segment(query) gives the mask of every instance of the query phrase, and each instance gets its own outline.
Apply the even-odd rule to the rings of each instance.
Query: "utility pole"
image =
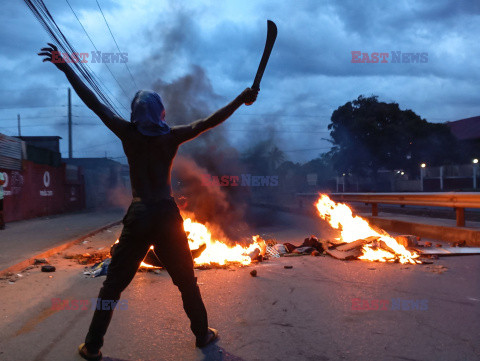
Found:
[[[68,142],[69,156],[70,160],[73,156],[72,145],[72,114],[71,95],[71,90],[72,89],[68,88]]]
[[[20,114],[17,114],[17,118],[18,130],[18,136],[21,137],[21,125]]]

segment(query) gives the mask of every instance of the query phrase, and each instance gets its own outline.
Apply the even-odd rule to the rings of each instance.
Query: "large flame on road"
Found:
[[[363,255],[357,258],[364,260],[384,262],[392,262],[397,261],[403,264],[408,263],[414,264],[419,263],[416,259],[420,256],[416,253],[408,251],[403,245],[399,244],[396,240],[383,230],[375,230],[370,226],[366,220],[358,216],[353,216],[352,211],[346,204],[333,202],[326,194],[321,194],[320,199],[316,202],[316,207],[321,218],[327,220],[332,227],[341,230],[340,241],[348,243],[361,239],[365,239],[372,236],[379,237],[392,252],[367,244],[363,246]]]
[[[233,246],[229,246],[225,243],[213,237],[212,234],[205,225],[194,221],[190,218],[185,218],[183,225],[188,239],[190,250],[196,250],[204,245],[205,249],[194,261],[196,266],[216,264],[222,266],[229,263],[235,263],[243,265],[249,265],[252,261],[250,255],[256,250],[263,254],[262,248],[266,247],[265,243],[258,235],[252,237],[252,243],[248,246],[243,246],[236,244]],[[146,268],[158,268],[149,264],[142,262],[140,266]],[[149,249],[154,250],[153,245]]]
[[[225,265],[227,263],[239,263],[243,265],[248,265],[252,261],[249,255],[257,249],[261,252],[261,248],[258,241],[259,236],[252,236],[253,243],[247,247],[243,247],[238,244],[232,247],[228,246],[227,244],[213,238],[211,233],[204,224],[192,221],[190,217],[184,220],[184,230],[186,231],[189,242],[190,249],[193,250],[198,249],[202,244],[206,244],[206,248],[200,255],[200,256],[194,259],[195,265],[202,265],[214,263],[221,265]]]

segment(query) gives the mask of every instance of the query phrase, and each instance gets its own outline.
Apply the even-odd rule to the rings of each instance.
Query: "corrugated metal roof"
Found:
[[[0,168],[15,170],[21,170],[22,166],[22,141],[16,138],[10,137],[0,133]]]

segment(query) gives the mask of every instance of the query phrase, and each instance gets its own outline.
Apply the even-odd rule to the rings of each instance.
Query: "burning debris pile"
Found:
[[[340,236],[337,243],[326,247],[326,252],[330,254],[336,258],[347,259],[357,258],[363,260],[385,262],[394,262],[416,264],[421,262],[417,253],[409,251],[405,246],[414,245],[415,239],[407,237],[402,237],[397,240],[381,229],[375,229],[370,226],[367,221],[358,216],[353,216],[352,211],[346,204],[333,202],[327,195],[322,194],[316,204],[317,211],[320,217],[328,222],[335,229],[341,230]]]
[[[327,254],[337,259],[348,260],[354,259],[383,262],[393,262],[414,264],[421,263],[418,253],[409,250],[406,248],[417,246],[418,237],[412,236],[401,236],[394,238],[381,229],[375,229],[370,226],[367,221],[358,216],[353,216],[352,211],[347,205],[333,202],[327,195],[321,195],[315,206],[320,217],[329,222],[334,229],[340,230],[340,237],[334,240],[320,240],[313,236],[307,237],[299,247],[289,243],[279,244],[269,239],[268,244],[258,235],[252,237],[249,245],[243,245],[231,241],[223,235],[213,235],[209,225],[194,221],[192,214],[184,217],[184,226],[196,268],[202,268],[223,267],[231,265],[245,266],[250,264],[254,261],[260,261],[266,258],[273,258],[282,256],[310,254],[316,256]],[[140,266],[145,269],[152,269],[164,267],[162,263],[155,253],[153,245]]]
[[[189,245],[196,268],[204,268],[223,267],[231,265],[243,266],[248,265],[254,261],[261,261],[266,255],[266,243],[257,235],[252,237],[251,243],[246,246],[232,242],[227,239],[218,239],[212,235],[212,232],[203,224],[192,220],[192,218],[184,218],[184,228],[188,238]],[[164,266],[155,253],[154,247],[152,246],[142,262],[140,267],[146,269],[162,268]],[[111,254],[113,255],[118,239],[111,248]],[[233,244],[231,247],[227,244]]]

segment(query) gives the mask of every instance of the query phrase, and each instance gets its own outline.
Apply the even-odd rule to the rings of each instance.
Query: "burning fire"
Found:
[[[233,248],[218,240],[212,238],[211,232],[207,228],[205,225],[192,221],[190,217],[184,220],[184,226],[189,242],[190,249],[194,250],[205,244],[206,248],[194,261],[196,265],[202,265],[214,263],[221,265],[232,262],[239,263],[243,265],[247,265],[251,263],[251,258],[249,255],[257,249],[261,252],[261,247],[258,241],[259,236],[252,236],[253,243],[247,247],[243,247],[237,243]]]
[[[414,252],[408,251],[403,245],[399,244],[396,240],[383,230],[377,231],[370,227],[367,221],[358,216],[353,216],[352,211],[346,204],[336,203],[330,199],[327,195],[322,194],[320,198],[316,203],[316,207],[321,218],[327,220],[333,228],[341,230],[341,235],[339,241],[349,243],[361,239],[365,239],[372,236],[379,238],[379,241],[383,241],[388,248],[393,251],[393,253],[370,244],[365,244],[362,249],[363,255],[357,258],[364,260],[384,262],[392,262],[398,260],[401,264],[409,263],[413,264],[420,263],[416,259],[420,256]]]
[[[257,235],[252,237],[252,244],[244,247],[238,244],[232,247],[218,240],[213,238],[211,233],[205,225],[194,221],[190,218],[184,219],[184,229],[187,234],[190,250],[196,250],[202,247],[206,247],[199,256],[194,259],[195,266],[213,264],[224,265],[227,263],[238,263],[242,265],[249,265],[252,261],[251,254],[265,254],[266,243]],[[159,268],[142,261],[139,267],[148,268]],[[151,245],[150,250],[155,248]],[[115,244],[119,242],[118,239]]]

